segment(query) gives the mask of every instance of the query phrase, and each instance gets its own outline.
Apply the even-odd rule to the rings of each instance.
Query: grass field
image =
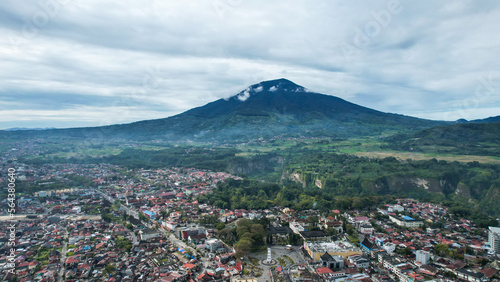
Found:
[[[451,162],[455,161],[460,162],[471,162],[476,161],[482,163],[489,163],[500,164],[500,157],[485,156],[463,155],[432,154],[420,153],[401,152],[395,151],[373,151],[371,152],[353,152],[352,154],[360,156],[378,158],[393,157],[404,160],[406,159],[421,160],[426,160],[434,158],[438,160],[442,160]]]
[[[383,142],[378,138],[359,138],[340,141],[331,141],[322,143],[317,140],[287,141],[277,141],[272,143],[260,145],[249,145],[237,146],[242,152],[236,155],[241,156],[247,156],[259,153],[264,153],[286,149],[295,146],[299,146],[305,148],[321,148],[328,151],[332,150],[341,153],[351,154],[364,157],[379,158],[394,157],[403,160],[409,159],[418,160],[426,160],[434,158],[438,160],[465,162],[469,162],[476,161],[482,163],[489,163],[500,164],[500,158],[491,156],[459,155],[440,153],[426,153],[399,151],[382,148]]]
[[[236,147],[241,151],[235,155],[245,157],[258,154],[274,152],[279,153],[285,150],[296,147],[302,148],[319,149],[341,153],[351,154],[364,157],[378,158],[393,157],[404,160],[408,159],[423,160],[434,158],[438,160],[465,162],[476,161],[482,163],[489,163],[500,164],[500,158],[491,156],[463,155],[458,155],[443,153],[433,153],[439,149],[443,150],[447,149],[435,147],[430,148],[428,153],[416,152],[399,151],[383,148],[385,144],[381,138],[373,137],[368,138],[360,138],[344,140],[324,140],[312,139],[290,140],[276,140],[268,142],[264,141],[260,143],[243,144]],[[27,156],[28,158],[37,159],[60,157],[64,159],[74,157],[78,158],[84,156],[93,157],[97,157],[120,154],[123,150],[130,147],[143,150],[161,150],[167,148],[168,144],[136,143],[127,145],[118,145],[102,144],[99,148],[83,147],[79,147],[69,143],[63,143],[60,145],[50,144],[51,153],[47,153],[34,156]],[[11,146],[8,142],[0,142],[0,150],[10,150]],[[190,146],[197,147],[204,147],[208,145],[204,144],[196,144],[194,143]]]

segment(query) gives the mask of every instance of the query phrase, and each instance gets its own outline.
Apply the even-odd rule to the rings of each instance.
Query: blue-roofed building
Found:
[[[400,216],[393,215],[389,215],[389,219],[393,222],[400,226],[406,227],[409,228],[418,228],[423,225],[423,221],[419,220],[416,220],[408,216],[398,217]]]
[[[156,214],[155,213],[148,210],[146,210],[142,212],[147,215],[149,217],[153,219],[155,219]]]

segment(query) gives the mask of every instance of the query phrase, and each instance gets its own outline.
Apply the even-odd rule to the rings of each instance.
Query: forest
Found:
[[[217,188],[214,195],[224,195],[218,199],[203,199],[211,202],[222,208],[264,208],[274,205],[287,205],[299,209],[340,207],[346,203],[343,199],[352,199],[354,205],[361,203],[370,197],[392,195],[398,197],[412,197],[426,201],[468,203],[472,208],[481,206],[483,211],[492,216],[500,216],[500,165],[494,164],[451,162],[433,159],[425,160],[397,159],[393,157],[381,158],[370,158],[341,153],[330,147],[324,147],[320,145],[307,145],[293,146],[268,152],[258,152],[246,153],[240,149],[229,147],[205,147],[171,146],[161,150],[149,150],[129,148],[116,155],[109,155],[100,157],[68,158],[63,161],[78,163],[107,163],[116,164],[130,169],[168,167],[192,167],[217,171],[223,171],[249,178],[240,183],[231,181]],[[61,162],[54,159],[25,159],[21,161],[40,165],[46,162]],[[85,180],[70,178],[73,184],[88,185]],[[24,187],[21,183],[19,189],[34,191],[36,187]]]
[[[500,122],[492,123],[475,123],[457,124],[446,126],[438,126],[422,130],[414,133],[398,134],[385,138],[386,144],[382,147],[402,151],[407,151],[431,153],[465,155],[500,156],[500,144],[497,142],[500,135]]]
[[[275,206],[289,207],[295,210],[300,210],[315,209],[324,214],[328,214],[331,210],[336,209],[341,211],[354,210],[364,210],[366,211],[375,210],[385,204],[395,204],[397,198],[407,196],[402,194],[398,195],[369,195],[348,197],[340,195],[335,196],[327,190],[316,188],[304,188],[294,182],[290,182],[280,185],[247,179],[239,180],[228,179],[218,184],[211,194],[198,196],[199,203],[208,203],[223,209],[263,209]],[[495,219],[486,214],[482,208],[469,204],[451,200],[447,200],[439,197],[422,197],[418,194],[415,198],[419,200],[432,202],[442,204],[449,207],[450,213],[460,218],[464,217],[473,220],[475,224],[481,227],[486,227],[492,225],[496,225]]]
[[[442,201],[467,202],[474,206],[481,206],[484,211],[491,215],[500,215],[500,165],[494,164],[483,164],[476,162],[467,163],[440,161],[435,159],[425,160],[399,160],[393,157],[383,158],[370,158],[324,151],[316,149],[301,149],[301,152],[290,153],[287,162],[284,174],[289,179],[299,183],[305,188],[312,189],[318,189],[327,196],[335,196],[354,197],[374,195],[394,195],[400,197],[412,197],[427,201]]]

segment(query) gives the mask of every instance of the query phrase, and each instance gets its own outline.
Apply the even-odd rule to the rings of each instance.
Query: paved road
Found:
[[[157,229],[164,234],[167,237],[174,243],[178,246],[180,246],[184,248],[185,248],[189,247],[184,242],[176,238],[175,236],[164,229],[162,228]],[[120,209],[123,210],[128,214],[136,218],[138,218],[138,212],[134,210],[133,210],[126,206],[120,203]],[[95,192],[99,193],[105,198],[109,201],[113,203],[115,199],[114,199],[110,196],[106,194],[101,191],[94,189]],[[149,227],[153,226],[151,224],[143,223],[145,226],[149,226]],[[195,255],[197,254],[195,250]]]
[[[293,247],[290,251],[284,246],[272,246],[272,259],[276,259],[282,257],[285,261],[288,267],[284,267],[284,271],[288,272],[288,270],[291,265],[290,261],[283,257],[285,255],[291,258],[294,262],[294,266],[301,264],[307,265],[307,263],[304,259],[300,253],[299,247]],[[267,266],[260,263],[258,266],[263,269],[263,273],[261,277],[259,277],[259,281],[271,281],[271,276],[269,272],[270,270],[279,266],[279,261],[275,265],[271,266]],[[267,252],[259,254],[250,254],[255,257],[261,261],[267,258]]]
[[[64,281],[63,278],[65,268],[64,265],[66,258],[67,243],[66,240],[68,237],[68,233],[67,229],[65,229],[65,233],[63,241],[63,247],[61,255],[60,269],[59,274],[58,281],[60,282]]]
[[[133,210],[126,206],[120,203],[120,209],[124,211],[129,215],[134,216],[132,217],[138,218],[138,212]],[[99,190],[95,189],[92,190],[95,192],[101,194],[104,198],[108,200],[109,202],[114,203],[115,199]]]
[[[132,237],[132,241],[133,245],[136,245],[138,242],[137,238],[134,232],[132,230],[130,233]]]
[[[184,242],[176,237],[171,233],[164,229],[160,227],[158,230],[173,243],[176,245],[185,249],[188,248],[193,249],[193,255],[195,256],[198,254],[194,248],[190,246],[189,246]]]
[[[190,248],[194,250],[193,255],[196,257],[198,254],[195,249],[189,246],[181,240],[177,238],[171,233],[161,227],[157,229],[174,244],[179,247],[181,247],[185,249],[189,247]],[[129,215],[134,216],[132,217],[138,218],[138,212],[133,210],[126,206],[120,203],[120,210],[126,211],[125,212]],[[105,198],[109,201],[113,203],[115,199],[99,190],[94,189],[95,192],[99,193]],[[206,258],[202,258],[202,262],[205,268],[210,264]],[[135,234],[132,234],[134,243],[137,242],[137,237],[136,239]],[[152,228],[152,225],[143,222],[144,225],[149,227]]]

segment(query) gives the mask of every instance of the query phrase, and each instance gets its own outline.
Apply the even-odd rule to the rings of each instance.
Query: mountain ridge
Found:
[[[411,132],[439,125],[448,125],[454,122],[428,120],[404,115],[382,112],[352,103],[335,96],[312,92],[284,78],[255,83],[227,99],[220,99],[170,117],[109,126],[60,129],[51,129],[40,131],[15,131],[10,133],[22,138],[60,136],[90,138],[113,138],[137,140],[160,139],[170,141],[196,141],[211,142],[244,141],[249,139],[285,137],[329,137],[347,138],[365,136],[379,136],[389,132]]]
[[[284,135],[296,137],[305,136],[315,137],[319,136],[342,137],[376,135],[382,133],[388,127],[394,130],[402,128],[402,124],[409,128],[421,129],[440,124],[446,124],[446,122],[425,120],[401,115],[381,112],[354,104],[337,97],[308,91],[303,87],[283,78],[275,80],[265,81],[250,86],[237,94],[226,99],[220,99],[169,118],[154,120],[155,127],[168,127],[173,129],[163,137],[191,138],[195,139],[204,138],[214,139],[215,135],[227,139],[245,139],[245,135],[251,138],[272,138],[279,135]],[[131,124],[132,127],[148,125],[149,121],[144,121]]]

